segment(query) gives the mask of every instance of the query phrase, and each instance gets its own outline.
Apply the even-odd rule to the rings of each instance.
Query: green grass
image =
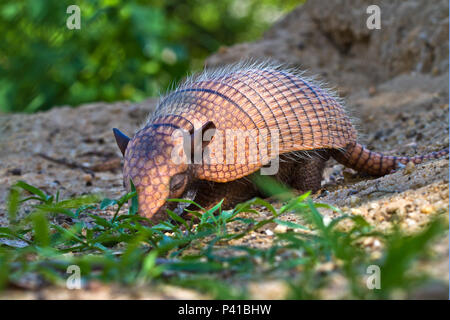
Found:
[[[283,206],[278,210],[262,199],[256,198],[237,206],[232,210],[221,210],[221,203],[203,213],[191,211],[200,220],[195,223],[168,211],[168,220],[154,226],[148,219],[137,216],[137,199],[135,190],[118,199],[102,199],[93,195],[61,200],[59,194],[50,195],[21,181],[11,187],[8,204],[9,225],[0,229],[0,290],[19,285],[30,276],[39,279],[40,286],[48,284],[64,286],[68,275],[66,271],[69,265],[79,265],[84,283],[94,280],[128,286],[147,284],[170,284],[194,289],[219,299],[250,298],[246,282],[267,279],[279,279],[289,286],[289,299],[321,298],[320,291],[329,287],[331,277],[338,274],[345,278],[349,288],[344,297],[364,299],[391,298],[394,291],[403,290],[407,293],[432,278],[425,274],[410,271],[414,262],[427,256],[427,248],[433,244],[433,240],[445,234],[448,227],[448,221],[437,215],[422,232],[407,236],[397,229],[388,234],[377,233],[361,216],[350,216],[340,213],[340,217],[327,224],[318,209],[325,207],[335,211],[340,211],[328,205],[312,202],[308,193],[298,197],[285,198]],[[286,226],[288,231],[284,233],[276,233],[269,248],[260,248],[230,244],[231,240],[245,237],[268,223],[274,223]],[[365,283],[366,267],[375,264],[381,268],[381,290],[368,290]],[[385,245],[381,256],[375,259],[360,244],[362,239],[370,236],[379,239]],[[282,220],[281,215],[286,212],[294,212],[301,217],[302,224]],[[323,273],[317,268],[325,262],[336,262],[336,270]],[[108,208],[116,210],[114,216],[108,220],[96,214]],[[18,212],[25,203],[33,209],[22,219],[18,219]],[[257,207],[271,212],[270,218],[261,217]],[[127,214],[118,215],[122,208],[131,199]],[[340,223],[349,219],[351,227],[344,230]],[[68,223],[56,223],[62,216]],[[241,212],[247,212],[245,219]]]

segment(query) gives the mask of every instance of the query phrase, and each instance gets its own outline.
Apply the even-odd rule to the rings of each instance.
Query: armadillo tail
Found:
[[[333,150],[332,155],[338,162],[359,172],[363,172],[375,176],[382,176],[388,174],[397,169],[410,162],[417,164],[421,163],[425,160],[436,159],[449,154],[449,150],[448,148],[435,152],[420,156],[408,157],[387,156],[380,153],[370,151],[360,144],[358,143],[351,143],[343,150]]]

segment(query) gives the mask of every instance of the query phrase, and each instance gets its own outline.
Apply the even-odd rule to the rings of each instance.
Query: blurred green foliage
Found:
[[[222,46],[255,39],[281,15],[304,1],[298,0],[146,0],[48,0],[44,1],[28,0],[2,0],[0,4],[0,33],[2,37],[0,44],[0,112],[31,112],[48,109],[58,105],[77,105],[90,101],[141,100],[148,96],[154,96],[163,91],[173,82],[185,76],[188,71],[200,69],[204,58]],[[81,10],[81,30],[69,30],[66,26],[66,21],[70,14],[66,13],[67,6],[77,4]]]
[[[411,298],[425,288],[433,286],[433,296],[447,299],[448,283],[441,272],[433,272],[431,266],[442,261],[434,247],[448,235],[448,213],[444,210],[433,214],[429,222],[418,233],[406,233],[395,223],[392,231],[379,232],[360,215],[348,215],[331,205],[311,202],[310,192],[297,196],[287,189],[281,190],[279,185],[272,185],[265,189],[276,199],[286,199],[280,209],[258,197],[237,205],[233,210],[222,210],[222,201],[206,211],[193,201],[193,208],[187,209],[192,218],[167,210],[167,219],[155,225],[147,218],[137,215],[138,209],[137,193],[134,189],[117,199],[101,198],[95,195],[88,195],[72,198],[61,199],[58,193],[50,194],[23,181],[19,181],[11,187],[7,202],[8,226],[0,227],[0,298],[3,290],[22,288],[38,292],[52,284],[64,287],[67,283],[67,271],[70,266],[79,266],[85,286],[92,281],[133,286],[148,285],[153,288],[168,284],[192,289],[216,299],[244,299],[255,298],[249,289],[252,283],[276,280],[287,285],[288,292],[285,296],[278,290],[280,299],[322,299],[331,296],[347,299],[386,299]],[[261,245],[254,241],[247,242],[235,240],[253,237],[264,230],[276,230],[273,224],[285,227],[285,232],[276,232]],[[368,267],[376,265],[381,269],[380,288],[369,289]],[[367,239],[377,239],[381,244],[379,249],[370,249],[364,244]],[[327,221],[319,209],[333,210],[337,216]],[[289,212],[298,218],[286,220],[284,214]],[[262,179],[257,182],[274,183],[273,179]],[[120,209],[132,200],[127,212]],[[105,215],[105,210],[114,211],[114,216]],[[25,208],[31,209],[27,215],[21,216]],[[272,215],[261,215],[261,208]],[[180,199],[169,199],[175,202],[187,202]]]

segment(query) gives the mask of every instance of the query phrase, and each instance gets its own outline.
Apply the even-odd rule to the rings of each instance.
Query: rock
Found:
[[[274,230],[275,233],[285,233],[289,230],[288,229],[286,226],[282,225],[277,225]]]
[[[317,74],[326,75],[327,81],[357,91],[360,87],[370,88],[400,74],[411,72],[429,73],[435,76],[446,74],[448,70],[448,1],[440,0],[430,5],[426,0],[392,1],[384,1],[379,4],[382,17],[381,30],[369,30],[366,26],[367,8],[372,2],[355,0],[338,0],[334,1],[309,1],[295,9],[266,32],[261,40],[251,43],[244,43],[229,47],[226,51],[221,50],[207,59],[206,66],[217,66],[236,61],[244,57],[265,58],[275,57],[279,61],[299,65],[308,70],[313,70]],[[301,42],[301,50],[294,47]]]

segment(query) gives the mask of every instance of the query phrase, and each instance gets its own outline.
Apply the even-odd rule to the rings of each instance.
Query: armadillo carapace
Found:
[[[206,208],[224,199],[223,206],[228,207],[257,195],[256,188],[247,176],[269,166],[278,169],[271,173],[281,182],[293,188],[303,191],[320,189],[325,162],[331,157],[348,167],[375,176],[385,175],[410,161],[416,163],[448,154],[448,149],[417,157],[396,157],[370,151],[357,142],[357,134],[339,99],[312,81],[305,79],[298,72],[268,64],[241,64],[210,72],[206,71],[188,80],[178,88],[161,99],[156,110],[142,129],[131,139],[114,129],[117,142],[124,156],[124,184],[130,189],[130,178],[137,189],[140,214],[156,222],[166,218],[166,207],[183,212],[183,205],[165,201],[171,198],[188,198]],[[276,159],[278,166],[271,166]]]

